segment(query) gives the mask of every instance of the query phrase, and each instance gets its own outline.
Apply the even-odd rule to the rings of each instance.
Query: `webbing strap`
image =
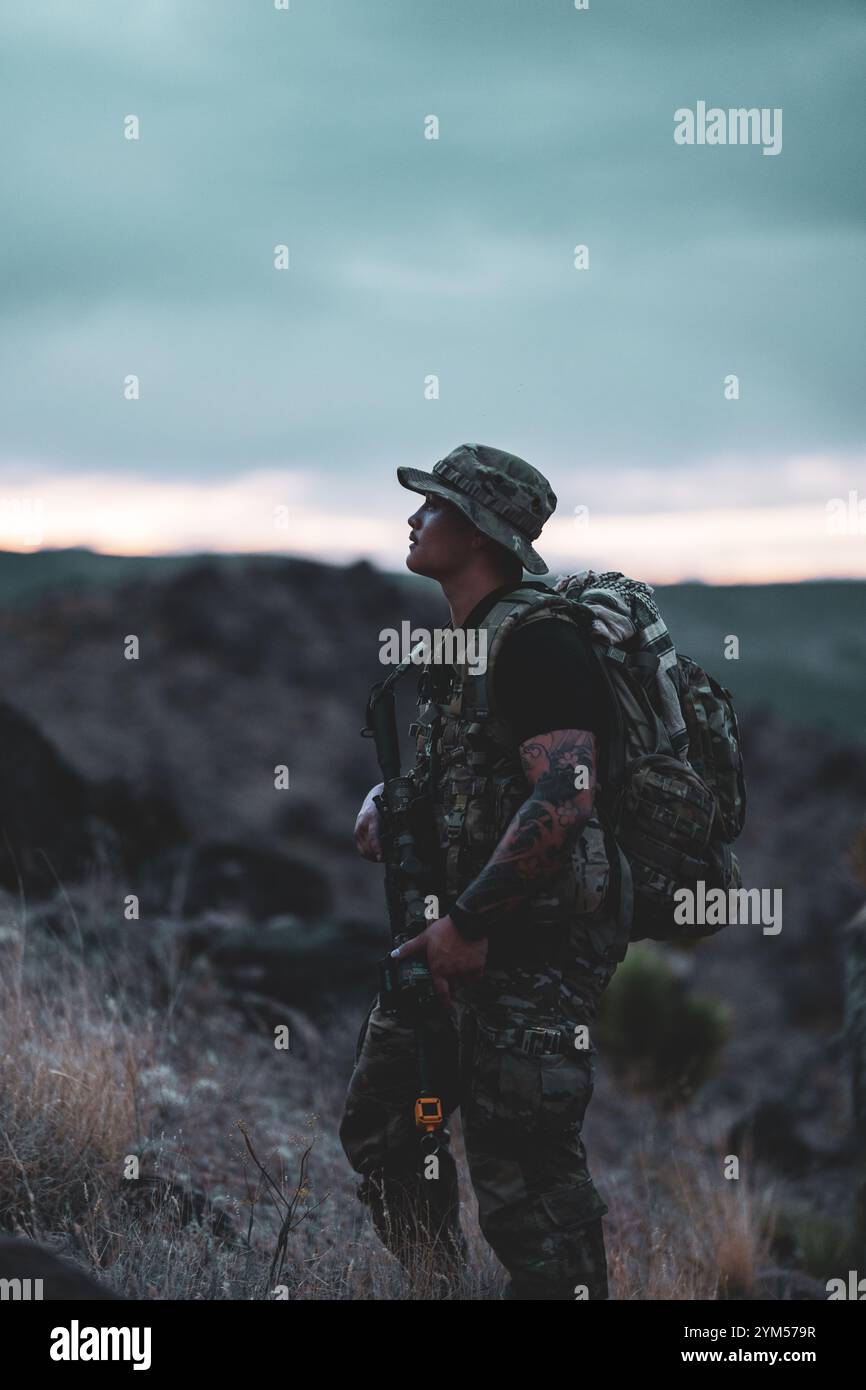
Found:
[[[613,958],[621,961],[625,957],[630,939],[634,913],[634,892],[633,877],[630,864],[616,837],[611,836],[615,845],[619,863],[619,875],[617,909],[616,913],[617,923],[617,930],[611,952]]]
[[[487,719],[492,712],[490,676],[493,668],[490,659],[494,642],[504,619],[523,603],[534,609],[540,590],[545,596],[558,597],[546,585],[529,582],[516,588],[496,601],[479,624],[479,629],[493,632],[494,636],[487,653],[486,669],[475,676],[465,672],[448,713],[456,719],[464,719],[464,695],[467,689],[471,689],[472,697],[469,706],[472,716]],[[448,818],[448,846],[445,858],[446,891],[453,901],[458,895],[461,887],[459,873],[462,847],[462,832],[467,809],[468,796],[457,796],[454,800],[454,807]],[[489,725],[491,729],[498,727],[494,718]],[[538,607],[543,608],[547,606],[543,601]]]
[[[652,653],[641,651],[630,653],[617,646],[611,644],[603,645],[599,644],[599,649],[604,657],[640,672],[655,674],[660,664],[658,656]]]

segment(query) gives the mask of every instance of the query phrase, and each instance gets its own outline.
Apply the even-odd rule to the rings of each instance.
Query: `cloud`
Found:
[[[50,476],[0,488],[0,548],[22,551],[84,545],[112,554],[156,554],[200,551],[303,554],[341,563],[365,557],[389,570],[400,570],[404,564],[412,499],[391,483],[389,490],[358,504],[358,491],[329,489],[315,473],[258,470],[227,481],[171,482],[112,475]],[[822,576],[866,577],[866,493],[862,495],[862,522],[848,502],[848,468],[842,460],[799,460],[789,463],[790,493],[771,498],[755,479],[740,477],[741,492],[733,488],[711,508],[692,477],[684,476],[660,494],[642,474],[627,474],[614,495],[601,477],[585,476],[582,497],[598,495],[601,506],[574,503],[564,497],[537,545],[553,572],[615,568],[660,583],[696,578],[711,582],[760,582]],[[838,498],[848,520],[842,531],[830,517],[832,500]]]
[[[788,458],[858,459],[865,443],[860,331],[864,316],[864,181],[854,178],[866,103],[860,72],[866,46],[866,17],[857,3],[791,8],[787,0],[732,0],[725,6],[599,5],[586,12],[513,0],[436,0],[411,6],[380,0],[293,0],[290,12],[228,0],[153,0],[146,6],[35,0],[0,17],[7,74],[0,106],[6,153],[0,177],[5,332],[0,349],[0,476],[122,477],[225,487],[265,469],[313,474],[357,504],[385,495],[392,462],[433,460],[462,439],[490,439],[535,461],[570,495],[591,482],[600,500],[633,488],[645,507],[696,507],[696,494],[724,486],[744,505],[764,506],[786,494]],[[771,161],[755,150],[676,148],[672,112],[697,100],[784,107],[785,149]],[[142,378],[141,401],[124,402],[121,382],[132,371]],[[726,402],[721,385],[731,371],[741,378],[740,400]],[[123,140],[123,115],[140,116],[141,141]],[[273,270],[273,246],[290,245],[291,270]],[[590,271],[573,269],[573,247],[590,246]],[[440,140],[423,140],[426,114],[439,115]],[[439,400],[424,400],[425,377],[439,377]]]

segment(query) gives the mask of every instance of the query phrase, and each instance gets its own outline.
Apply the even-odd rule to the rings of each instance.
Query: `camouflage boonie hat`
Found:
[[[493,447],[470,443],[461,445],[434,466],[432,473],[407,467],[397,468],[398,481],[406,488],[422,493],[432,493],[452,502],[485,534],[519,556],[525,569],[533,574],[548,573],[548,567],[532,545],[556,507],[557,499],[544,476],[523,459]]]

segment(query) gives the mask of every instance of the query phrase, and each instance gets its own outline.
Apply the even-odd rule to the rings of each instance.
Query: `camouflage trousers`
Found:
[[[594,1046],[589,1032],[599,997],[616,968],[591,958],[569,961],[567,968],[519,965],[488,968],[477,986],[458,992],[452,1014],[442,1007],[425,1032],[430,1090],[442,1097],[446,1116],[459,1108],[470,1178],[478,1200],[481,1231],[510,1276],[509,1298],[546,1300],[603,1299],[608,1297],[606,1256],[601,1217],[609,1210],[591,1180],[581,1130],[594,1085]],[[381,1012],[377,1003],[369,1013],[360,1036],[340,1130],[341,1142],[352,1166],[364,1179],[359,1196],[370,1208],[378,1236],[407,1268],[424,1245],[444,1272],[458,1268],[464,1257],[456,1169],[445,1130],[435,1179],[423,1176],[413,1112],[418,1090],[417,1039],[413,1030]]]

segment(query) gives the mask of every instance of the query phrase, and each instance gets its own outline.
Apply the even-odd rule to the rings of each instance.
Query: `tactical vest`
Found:
[[[432,801],[440,850],[446,911],[486,865],[518,808],[530,796],[531,786],[523,770],[516,741],[491,704],[498,655],[506,638],[517,628],[534,622],[567,621],[573,626],[573,606],[554,592],[521,586],[495,603],[477,628],[486,630],[486,670],[475,675],[466,661],[445,667],[424,666],[419,685],[418,717],[411,730],[417,737],[417,755],[413,777],[420,791],[426,792]],[[548,880],[517,916],[513,929],[523,942],[557,939],[577,920],[591,918],[605,910],[610,878],[608,837],[595,813],[577,841],[569,860],[555,880]]]

